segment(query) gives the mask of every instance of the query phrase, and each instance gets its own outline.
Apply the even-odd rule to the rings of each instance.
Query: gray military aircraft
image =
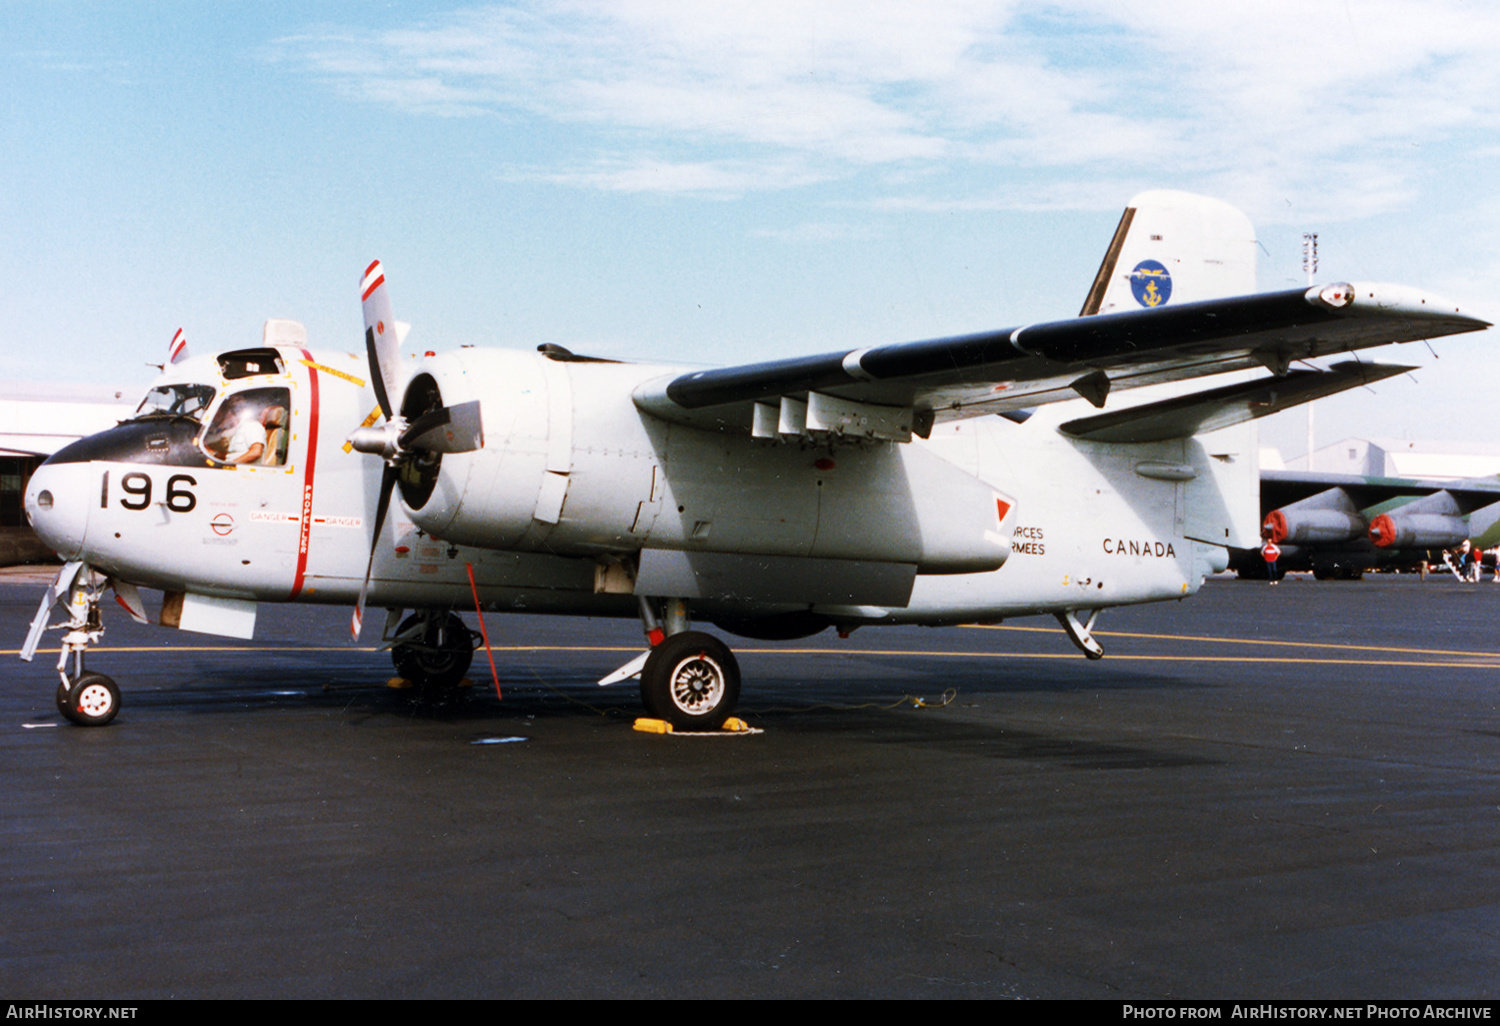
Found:
[[[311,350],[296,322],[269,321],[261,345],[190,357],[166,367],[131,420],[58,450],[30,479],[25,504],[34,529],[67,561],[35,617],[21,657],[35,653],[55,602],[65,606],[56,704],[76,724],[106,724],[121,704],[115,682],[84,667],[84,651],[102,635],[101,600],[107,588],[136,619],[149,619],[140,588],[162,591],[160,624],[248,639],[261,601],[353,604],[356,637],[367,602],[387,611],[384,635],[399,673],[422,685],[456,681],[467,670],[475,645],[456,608],[640,618],[650,646],[603,682],[639,677],[644,707],[679,728],[718,728],[735,708],[741,681],[731,648],[691,620],[762,640],[887,624],[944,625],[1050,613],[1088,657],[1104,654],[1090,631],[1102,608],[1188,596],[1259,535],[1256,418],[1408,369],[1349,360],[1325,370],[1292,369],[1293,361],[1487,328],[1446,301],[1401,286],[1343,282],[1255,295],[1255,236],[1248,218],[1222,201],[1161,190],[1136,196],[1121,219],[1079,318],[711,370],[616,362],[545,346],[534,352],[476,348],[406,360],[381,264],[370,264],[362,284],[366,353]],[[1265,372],[1252,380],[1126,405],[1106,401],[1124,391],[1250,368]]]
[[[1440,561],[1442,552],[1469,540],[1485,550],[1500,542],[1500,480],[1490,477],[1441,482],[1397,478],[1296,471],[1263,471],[1261,476],[1262,534],[1279,545],[1278,573],[1309,569],[1317,579],[1359,579],[1366,570],[1416,567],[1419,563]],[[1242,578],[1265,578],[1268,570],[1257,548],[1231,550],[1230,565]]]

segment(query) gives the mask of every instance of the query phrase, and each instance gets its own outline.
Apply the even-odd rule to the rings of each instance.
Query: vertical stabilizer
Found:
[[[1241,211],[1219,200],[1178,191],[1154,190],[1134,196],[1121,219],[1080,315],[1104,314],[1253,293],[1256,289],[1256,241],[1253,225]]]

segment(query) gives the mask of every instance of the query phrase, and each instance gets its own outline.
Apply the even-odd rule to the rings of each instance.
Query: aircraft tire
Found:
[[[641,674],[641,698],[647,712],[655,718],[666,720],[676,728],[691,730],[717,730],[735,709],[739,697],[740,674],[736,659],[728,646],[714,636],[702,632],[686,631],[669,637],[652,649]]]
[[[458,615],[450,613],[445,618],[430,625],[423,646],[404,644],[392,647],[392,660],[398,675],[421,687],[450,687],[459,683],[467,673],[474,654],[473,635]],[[404,633],[421,622],[419,616],[411,616],[401,623],[397,633]]]
[[[67,692],[68,719],[81,726],[104,726],[115,718],[121,703],[120,691],[112,679],[102,674],[85,672],[77,678]]]
[[[60,713],[67,721],[77,723],[75,716],[70,704],[70,690],[67,684],[59,682],[55,698]]]

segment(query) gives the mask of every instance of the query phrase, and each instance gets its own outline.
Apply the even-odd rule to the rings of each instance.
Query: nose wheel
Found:
[[[111,678],[100,673],[86,672],[64,680],[57,689],[56,700],[60,713],[71,722],[83,726],[103,726],[114,719],[120,707],[121,697],[119,688]]]

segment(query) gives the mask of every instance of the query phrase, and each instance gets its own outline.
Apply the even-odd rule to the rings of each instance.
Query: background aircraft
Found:
[[[1470,539],[1481,549],[1500,544],[1500,481],[1493,477],[1446,482],[1298,471],[1263,471],[1260,478],[1264,534],[1279,545],[1278,573],[1310,569],[1318,579],[1357,579],[1367,570],[1386,568],[1416,568],[1420,562],[1438,562],[1442,552]],[[1242,577],[1264,578],[1268,575],[1257,546],[1232,550],[1230,566]]]
[[[690,628],[694,617],[746,637],[777,639],[884,624],[950,624],[1049,613],[1090,658],[1103,654],[1089,630],[1101,608],[1187,596],[1259,535],[1256,418],[1409,369],[1347,360],[1324,370],[1292,369],[1292,362],[1487,327],[1448,303],[1400,286],[1344,282],[1255,295],[1255,232],[1242,213],[1214,199],[1158,190],[1137,196],[1124,213],[1078,319],[712,370],[615,363],[544,345],[536,353],[482,348],[404,360],[381,264],[371,264],[362,283],[366,354],[310,350],[297,323],[269,321],[261,346],[192,357],[166,367],[133,419],[57,451],[32,477],[25,500],[34,529],[68,561],[43,600],[21,656],[35,653],[54,601],[66,604],[57,705],[75,723],[108,723],[120,705],[115,682],[84,669],[84,651],[103,634],[99,600],[108,587],[134,617],[148,619],[140,588],[163,591],[158,621],[172,627],[250,638],[258,601],[353,603],[356,636],[366,602],[387,609],[385,635],[400,673],[422,684],[453,682],[468,668],[474,645],[455,608],[639,617],[650,647],[604,681],[638,677],[646,710],[678,727],[719,727],[736,705],[741,680],[732,652],[717,636]],[[1185,395],[1104,409],[1118,392],[1254,368],[1261,376]]]

